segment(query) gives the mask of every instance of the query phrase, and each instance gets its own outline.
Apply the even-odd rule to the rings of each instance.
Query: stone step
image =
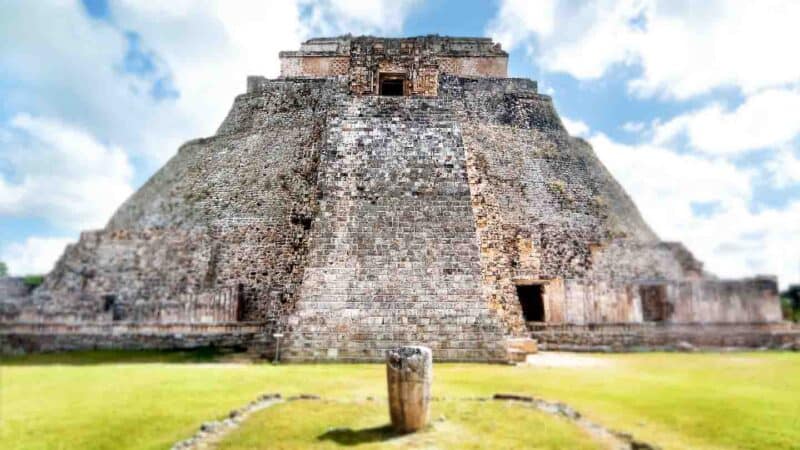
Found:
[[[392,125],[400,123],[404,124],[409,122],[421,124],[447,124],[451,125],[455,123],[454,118],[432,117],[421,117],[399,118],[395,116],[381,115],[372,115],[368,116],[349,116],[337,118],[338,122],[365,122],[379,124]],[[392,120],[397,118],[401,120]]]
[[[414,121],[422,123],[433,122],[451,122],[455,119],[448,117],[435,117],[429,116],[419,117],[421,116],[413,117],[401,117],[390,115],[378,115],[358,116],[352,115],[354,116],[341,116],[336,119],[347,121],[371,121],[383,123],[387,122],[386,119],[399,119],[397,120],[391,120],[390,123],[397,122],[401,123],[409,121]],[[398,120],[400,119],[409,119],[407,120]]]

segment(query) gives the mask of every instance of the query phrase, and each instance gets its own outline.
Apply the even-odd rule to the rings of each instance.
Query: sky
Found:
[[[800,39],[800,2],[793,0],[738,1],[600,0],[593,2],[549,0],[372,0],[368,1],[106,0],[0,0],[0,258],[15,276],[49,271],[68,243],[76,241],[81,230],[102,228],[116,209],[189,139],[213,135],[237,95],[245,90],[246,75],[278,76],[278,51],[297,49],[306,38],[348,33],[399,36],[430,34],[493,37],[510,53],[509,76],[537,79],[541,93],[551,95],[568,131],[589,141],[603,162],[628,191],[646,219],[663,240],[682,241],[719,277],[777,274],[781,285],[800,282],[800,99],[800,61],[795,48]]]

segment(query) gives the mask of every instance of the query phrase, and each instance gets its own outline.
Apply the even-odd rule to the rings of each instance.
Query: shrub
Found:
[[[553,194],[559,195],[563,195],[566,191],[566,185],[564,181],[560,180],[553,180],[555,181],[550,181],[547,185],[548,190]]]
[[[44,280],[44,276],[42,275],[28,275],[23,278],[23,282],[28,286],[31,288],[33,288],[37,287],[42,284]]]
[[[800,323],[800,285],[792,285],[785,291],[781,293],[781,304],[785,319]]]
[[[793,320],[793,311],[790,298],[781,296],[780,299],[782,314],[784,320]]]

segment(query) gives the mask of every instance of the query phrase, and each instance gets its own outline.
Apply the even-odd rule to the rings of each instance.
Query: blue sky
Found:
[[[510,52],[510,76],[538,79],[541,92],[551,95],[569,131],[590,141],[600,157],[633,197],[647,220],[664,240],[683,240],[711,271],[728,278],[763,272],[779,275],[782,285],[800,281],[800,100],[800,62],[793,47],[799,40],[800,2],[779,0],[683,2],[648,0],[602,0],[590,3],[554,0],[438,1],[411,0],[254,2],[232,1],[41,0],[36,2],[12,1],[0,3],[0,256],[16,274],[48,271],[67,243],[76,240],[81,230],[103,227],[113,211],[188,139],[213,134],[249,74],[278,75],[277,51],[294,48],[311,36],[351,33],[395,36],[429,34],[494,37]]]

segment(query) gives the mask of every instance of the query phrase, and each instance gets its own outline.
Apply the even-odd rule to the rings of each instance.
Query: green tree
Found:
[[[8,268],[5,262],[0,261],[0,277],[6,277],[8,274]]]
[[[796,322],[800,321],[800,285],[791,285],[785,292],[781,293],[784,308],[788,313],[788,319]]]
[[[44,276],[42,275],[28,275],[23,278],[23,282],[28,286],[31,288],[33,288],[37,287],[42,284],[44,280]]]

